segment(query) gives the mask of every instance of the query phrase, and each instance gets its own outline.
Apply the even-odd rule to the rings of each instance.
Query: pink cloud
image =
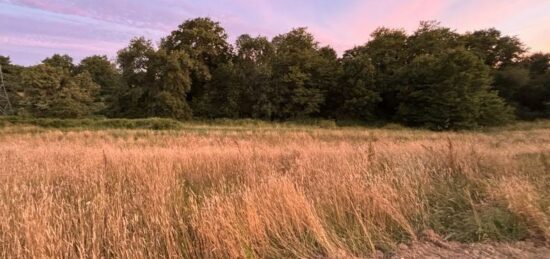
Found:
[[[123,48],[125,44],[121,43],[97,40],[92,42],[89,40],[76,40],[71,37],[62,37],[42,36],[38,37],[34,36],[0,36],[0,42],[4,47],[9,46],[23,46],[41,48],[46,48],[65,49],[68,51],[84,51],[96,53],[102,53],[108,50]]]
[[[491,0],[483,0],[485,1],[468,2],[465,6],[464,10],[461,11],[460,15],[456,15],[451,21],[453,25],[466,30],[472,30],[491,27],[495,27],[501,24],[514,19],[517,16],[529,10],[535,10],[547,6],[550,2],[545,0],[534,0],[530,1],[520,0],[509,0],[505,1]]]
[[[84,15],[87,13],[86,10],[74,5],[67,5],[66,1],[51,0],[47,1],[35,0],[15,0],[10,2],[12,3],[35,8],[45,10],[62,13],[76,15]]]
[[[548,16],[543,16],[537,19],[533,19],[529,21],[524,22],[516,27],[517,31],[513,34],[519,34],[521,31],[520,38],[521,40],[526,43],[526,45],[530,50],[532,52],[538,52],[540,51],[550,53],[550,16],[546,15]],[[539,26],[543,24],[548,26]]]
[[[311,26],[312,30],[316,36],[318,36],[320,41],[331,45],[341,53],[355,46],[365,44],[370,38],[370,34],[378,27],[402,28],[411,31],[415,29],[421,20],[440,20],[440,16],[453,2],[449,1],[415,0],[405,2],[397,1],[377,2],[367,1],[361,2],[349,8],[346,13],[341,14],[335,18],[330,22],[331,26]]]
[[[182,21],[183,17],[197,11],[197,8],[185,3],[187,1],[167,0],[155,0],[154,4],[145,4],[129,0],[103,1],[105,0],[91,1],[50,0],[47,1],[37,0],[13,0],[9,3],[59,14],[71,15],[90,18],[102,21],[122,24],[137,27],[153,29],[171,29],[178,23]]]
[[[24,44],[29,50],[34,43],[45,53],[50,49],[57,51],[62,47],[79,52],[97,50],[99,55],[106,52],[113,53],[126,44],[130,37],[144,35],[157,41],[186,19],[208,16],[219,21],[226,29],[232,42],[239,34],[262,35],[272,37],[296,27],[308,27],[322,45],[331,45],[340,53],[357,45],[361,45],[368,41],[372,32],[378,27],[402,28],[410,32],[415,31],[420,20],[439,20],[444,25],[462,32],[470,30],[494,27],[509,35],[517,35],[535,50],[548,50],[550,46],[550,14],[550,0],[341,0],[337,1],[325,0],[178,0],[6,0],[0,0],[0,24],[11,24],[2,28],[0,39],[4,44],[0,48],[11,51],[16,49],[15,44]],[[9,37],[11,47],[5,47]],[[94,46],[89,47],[81,46],[87,44]],[[47,40],[39,42],[44,36]],[[35,37],[34,41],[27,37]]]
[[[535,51],[540,50],[548,51],[550,47],[550,15],[539,14],[534,17],[528,15],[533,10],[545,10],[550,11],[550,1],[544,0],[513,0],[503,1],[495,0],[473,1],[451,0],[446,1],[440,0],[413,0],[409,1],[398,1],[376,2],[364,1],[352,7],[349,12],[342,14],[330,22],[334,25],[327,27],[319,27],[313,26],[312,29],[321,41],[329,43],[341,52],[354,46],[364,44],[369,38],[370,33],[380,26],[405,29],[409,32],[414,31],[421,20],[439,20],[443,25],[462,32],[470,30],[483,29],[490,27],[494,27],[502,31],[506,35],[518,35],[529,46]]]
[[[453,0],[448,1],[436,0],[416,0],[412,1],[409,1],[405,4],[398,5],[387,17],[384,22],[387,26],[402,27],[409,30],[414,29],[418,26],[419,22],[423,20],[440,20],[442,14],[451,7],[454,2]]]

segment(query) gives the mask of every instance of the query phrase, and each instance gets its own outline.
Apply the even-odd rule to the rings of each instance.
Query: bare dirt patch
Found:
[[[378,253],[377,258],[397,258],[401,259],[422,258],[469,258],[492,258],[496,259],[505,258],[522,258],[537,259],[550,258],[550,247],[548,243],[533,242],[529,241],[516,242],[511,244],[507,243],[487,243],[465,244],[454,242],[449,242],[440,237],[432,231],[427,231],[423,233],[423,237],[421,241],[413,243],[409,245],[401,244],[395,253],[383,255],[382,253]]]

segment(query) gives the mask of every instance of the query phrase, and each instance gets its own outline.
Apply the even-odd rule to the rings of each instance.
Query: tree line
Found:
[[[70,56],[56,54],[44,60],[39,65],[24,67],[11,64],[8,57],[0,56],[8,92],[17,115],[69,118],[92,116],[102,116],[124,118],[164,117],[185,120],[193,118],[250,118],[281,121],[295,119],[319,118],[373,122],[398,122],[406,125],[440,130],[472,128],[505,124],[517,118],[522,119],[550,118],[550,53],[527,54],[527,49],[517,37],[506,36],[494,28],[460,34],[433,21],[421,22],[417,30],[410,34],[401,29],[379,28],[372,33],[370,41],[345,52],[341,58],[331,46],[321,46],[306,28],[298,28],[270,39],[262,36],[240,35],[234,44],[229,44],[227,34],[220,24],[208,18],[197,18],[184,22],[156,45],[150,40],[143,37],[133,38],[128,46],[118,52],[116,61],[112,62],[105,56],[86,57],[76,66]]]

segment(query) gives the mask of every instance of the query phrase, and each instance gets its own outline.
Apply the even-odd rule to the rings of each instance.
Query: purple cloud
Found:
[[[421,20],[439,20],[445,25],[463,31],[491,27],[495,27],[507,34],[520,36],[533,51],[550,51],[550,1],[544,0],[392,0],[384,1],[364,0],[344,0],[340,1],[324,0],[281,0],[277,1],[259,0],[158,0],[154,1],[142,0],[0,0],[0,55],[10,55],[15,63],[34,64],[56,52],[67,53],[78,59],[94,54],[106,54],[114,58],[116,51],[126,45],[130,38],[143,35],[157,41],[186,19],[202,16],[208,16],[221,22],[233,40],[242,33],[272,37],[296,27],[307,26],[323,45],[329,44],[340,52],[367,41],[371,32],[377,27],[382,26],[402,28],[412,32]]]

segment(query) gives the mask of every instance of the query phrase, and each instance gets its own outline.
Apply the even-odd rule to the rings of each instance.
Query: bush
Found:
[[[10,124],[21,125],[26,125],[37,126],[47,128],[58,128],[56,129],[73,128],[100,129],[140,129],[163,130],[176,130],[182,128],[182,123],[176,120],[163,118],[130,119],[115,119],[97,118],[75,119],[40,118],[9,117],[0,118],[0,126],[6,126]]]

